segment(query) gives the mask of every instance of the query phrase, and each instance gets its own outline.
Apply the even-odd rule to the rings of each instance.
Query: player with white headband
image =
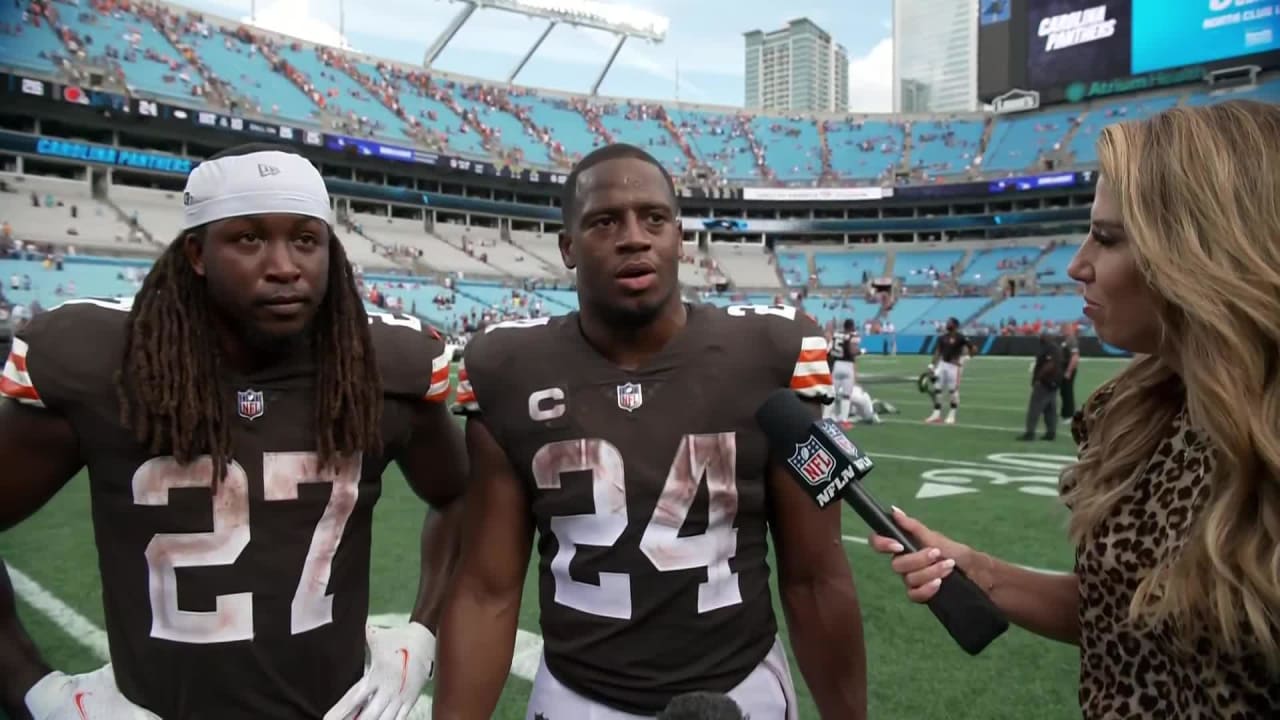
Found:
[[[159,258],[134,299],[71,301],[36,318],[16,336],[0,382],[0,510],[0,530],[27,519],[85,467],[88,475],[112,664],[86,675],[69,676],[47,667],[18,624],[8,582],[0,584],[0,702],[35,719],[244,718],[394,720],[406,716],[434,668],[434,615],[454,554],[457,507],[467,469],[460,433],[446,409],[451,349],[415,318],[366,313],[345,253],[330,224],[330,199],[320,174],[305,157],[269,146],[243,146],[201,163],[186,181],[183,230]],[[367,628],[371,523],[384,469],[394,460],[415,492],[437,509],[424,522],[422,580],[410,623],[393,629]]]

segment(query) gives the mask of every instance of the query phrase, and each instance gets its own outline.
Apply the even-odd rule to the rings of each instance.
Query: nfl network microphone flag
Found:
[[[838,499],[846,501],[877,534],[897,540],[909,554],[921,549],[918,541],[900,529],[862,485],[861,481],[874,467],[874,462],[855,445],[835,422],[829,419],[815,420],[809,407],[790,388],[776,390],[755,414],[776,456],[784,459],[783,466],[820,507],[825,508]],[[1008,621],[981,589],[956,567],[928,602],[930,609],[957,643],[969,654],[976,655],[1008,628]]]

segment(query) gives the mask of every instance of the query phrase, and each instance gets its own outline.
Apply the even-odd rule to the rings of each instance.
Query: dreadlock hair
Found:
[[[220,371],[220,352],[211,320],[210,301],[204,279],[195,273],[184,252],[185,236],[192,233],[203,241],[207,225],[180,234],[153,265],[135,299],[127,321],[124,354],[116,382],[122,421],[152,453],[166,452],[185,465],[203,454],[211,455],[214,486],[223,478],[233,454]],[[336,467],[339,457],[359,452],[375,452],[381,449],[382,384],[363,303],[356,286],[353,271],[336,234],[329,226],[328,292],[318,309],[311,337],[316,366],[314,430],[320,467]],[[226,151],[216,157],[260,151],[264,146],[257,144]]]

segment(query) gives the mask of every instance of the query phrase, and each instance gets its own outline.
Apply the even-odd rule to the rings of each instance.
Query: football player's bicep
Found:
[[[465,507],[462,556],[460,570],[463,582],[471,586],[471,590],[487,596],[513,596],[518,600],[522,592],[532,544],[533,524],[526,490],[503,449],[480,418],[472,417],[467,420],[465,435],[471,472]]]
[[[416,405],[412,421],[412,427],[409,441],[395,459],[410,486],[418,496],[437,508],[448,505],[465,494],[468,471],[467,457],[461,432],[456,420],[444,402],[424,401]]]
[[[0,400],[0,479],[0,530],[5,530],[32,515],[83,468],[77,435],[71,423],[60,414],[28,405],[7,397]]]

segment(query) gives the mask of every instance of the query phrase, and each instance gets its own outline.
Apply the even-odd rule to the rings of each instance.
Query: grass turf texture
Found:
[[[850,435],[877,462],[866,486],[885,505],[893,503],[954,538],[1023,565],[1057,571],[1070,570],[1073,552],[1065,538],[1066,512],[1056,498],[1056,471],[1075,456],[1068,426],[1060,426],[1056,442],[1019,443],[1029,389],[1029,358],[981,357],[966,366],[957,426],[925,426],[931,402],[913,383],[927,361],[919,356],[865,357],[858,362],[861,378],[873,396],[893,403],[902,411],[880,426],[857,426]],[[871,718],[1067,719],[1080,716],[1076,700],[1077,650],[1013,628],[978,657],[969,657],[956,646],[926,607],[908,602],[898,577],[863,543],[868,531],[852,511],[846,508],[842,525],[864,615]],[[101,594],[90,525],[87,477],[81,475],[30,520],[0,536],[0,557],[99,628],[102,622]],[[376,509],[372,561],[371,615],[406,614],[412,604],[417,575],[417,543],[423,509],[393,466],[385,479],[383,497]],[[50,663],[68,672],[85,672],[103,664],[84,634],[35,606],[19,587],[21,616]],[[522,719],[530,685],[537,652],[516,663],[494,718]],[[535,561],[530,566],[520,620],[521,648],[536,647],[538,607]],[[1084,359],[1077,384],[1077,403],[1123,366],[1120,360]],[[819,718],[792,658],[804,718]]]

